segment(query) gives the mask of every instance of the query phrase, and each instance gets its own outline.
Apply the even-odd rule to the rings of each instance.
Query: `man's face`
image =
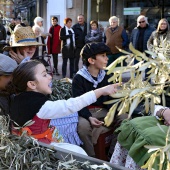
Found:
[[[84,16],[81,15],[77,17],[78,23],[81,25],[85,24],[84,23]]]
[[[141,18],[138,23],[140,24],[138,25],[142,28],[146,27],[146,22],[144,18]]]
[[[114,20],[112,20],[110,21],[110,25],[112,28],[116,28],[118,25],[118,21]]]

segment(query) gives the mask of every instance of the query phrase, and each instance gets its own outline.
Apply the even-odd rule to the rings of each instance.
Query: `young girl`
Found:
[[[49,127],[50,119],[54,119],[63,117],[71,114],[93,103],[102,95],[108,95],[112,94],[116,92],[116,85],[110,85],[84,94],[79,97],[71,98],[67,100],[49,101],[47,97],[48,94],[51,94],[52,90],[51,89],[51,80],[52,80],[51,76],[47,74],[46,70],[43,64],[37,61],[32,60],[24,63],[20,64],[17,68],[13,73],[13,78],[12,83],[17,93],[20,93],[15,96],[11,104],[11,119],[17,123],[21,128],[27,121],[32,120],[35,122],[31,125],[27,127],[29,134],[40,141],[57,146],[70,150],[72,146],[75,146],[73,151],[76,151],[75,147],[78,147],[77,152],[81,153],[80,152],[80,147],[66,143],[54,143],[55,137],[52,137],[55,131],[54,127]]]

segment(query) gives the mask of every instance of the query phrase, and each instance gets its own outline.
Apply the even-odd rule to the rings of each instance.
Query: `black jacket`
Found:
[[[75,40],[76,48],[82,48],[85,44],[85,37],[87,34],[87,23],[84,23],[84,31],[82,30],[79,23],[76,24],[72,27],[75,33]]]
[[[71,43],[72,37],[73,35],[72,34],[68,35],[66,35],[66,30],[65,25],[60,31],[61,48],[62,56],[64,58],[74,58],[74,50],[75,46],[74,48],[73,43]],[[70,44],[68,47],[67,40],[68,39],[70,39]]]
[[[7,36],[6,31],[6,30],[4,26],[0,24],[0,42],[2,40],[6,40],[6,34]]]

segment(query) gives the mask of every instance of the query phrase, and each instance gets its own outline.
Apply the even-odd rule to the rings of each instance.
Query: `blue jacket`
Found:
[[[143,47],[144,51],[147,50],[147,42],[149,38],[151,35],[151,33],[156,29],[154,27],[150,27],[149,24],[144,33]],[[132,31],[130,39],[130,43],[131,41],[133,45],[136,49],[137,45],[137,41],[139,37],[139,28],[137,27],[135,27]]]

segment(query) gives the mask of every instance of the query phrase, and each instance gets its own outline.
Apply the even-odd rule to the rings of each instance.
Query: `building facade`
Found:
[[[31,25],[33,25],[33,19],[37,16],[43,17],[46,22],[44,22],[44,27],[48,30],[51,24],[50,18],[54,15],[59,17],[59,25],[63,26],[63,21],[66,16],[72,18],[74,25],[77,21],[77,16],[80,14],[84,14],[88,24],[92,19],[99,21],[99,23],[103,25],[103,27],[107,27],[109,23],[108,22],[109,17],[114,15],[118,16],[120,20],[120,24],[130,31],[136,26],[136,18],[141,14],[145,15],[148,19],[150,24],[154,25],[156,27],[159,20],[163,17],[167,18],[170,22],[170,0],[142,0],[144,1],[138,0],[15,0],[15,16],[19,15],[22,17],[26,17]]]

